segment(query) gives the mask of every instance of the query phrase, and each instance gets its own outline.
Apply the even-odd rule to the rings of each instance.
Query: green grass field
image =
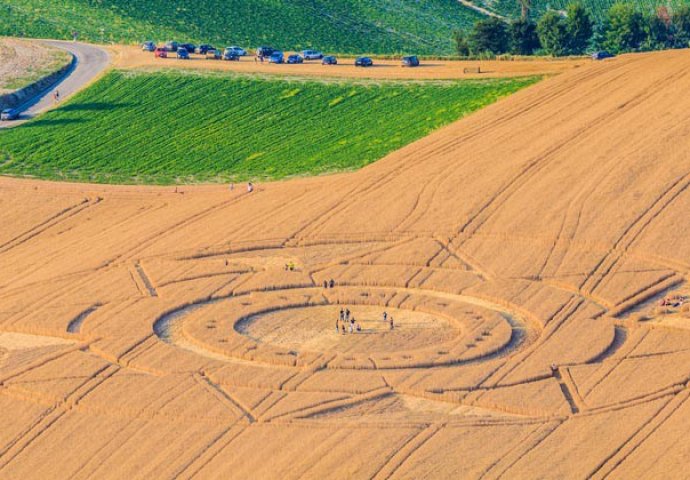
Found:
[[[508,17],[517,18],[520,14],[520,4],[518,0],[470,0],[475,4],[486,8],[492,11]],[[628,0],[627,3],[631,3],[635,5],[640,9],[648,12],[653,11],[660,6],[667,6],[672,8],[679,5],[686,5],[690,4],[690,0]],[[573,0],[532,0],[532,14],[536,17],[542,14],[548,9],[559,10],[565,10]],[[580,0],[584,5],[588,7],[595,17],[595,18],[602,19],[610,7],[622,0]]]
[[[59,108],[21,127],[0,133],[0,174],[27,175],[53,179],[115,183],[155,183],[239,181],[249,179],[276,179],[297,175],[310,175],[360,168],[461,117],[535,82],[538,78],[457,81],[451,82],[338,82],[264,79],[253,77],[171,72],[167,73],[136,73],[115,71]]]
[[[237,44],[251,49],[265,43],[283,49],[297,49],[313,47],[336,53],[388,53],[453,54],[452,30],[471,26],[481,15],[453,0],[208,0],[193,2],[173,2],[159,0],[0,0],[0,35],[21,35],[43,38],[69,38],[73,30],[79,31],[81,39],[90,41],[128,43],[150,40],[162,41],[173,40],[214,43],[222,46]]]

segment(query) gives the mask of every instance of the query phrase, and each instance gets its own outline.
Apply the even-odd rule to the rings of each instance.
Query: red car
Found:
[[[167,58],[167,50],[166,52],[165,48],[156,48],[154,54],[156,59],[157,58]]]

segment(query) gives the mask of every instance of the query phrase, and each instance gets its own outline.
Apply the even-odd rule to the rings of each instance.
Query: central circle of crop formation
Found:
[[[239,322],[235,327],[238,332],[260,343],[265,343],[295,351],[354,353],[384,353],[400,351],[413,351],[433,345],[440,346],[451,341],[461,334],[461,330],[442,317],[422,312],[375,306],[359,305],[325,305],[309,307],[284,309],[251,316]],[[340,308],[348,309],[362,330],[351,329],[351,322],[340,322]],[[393,327],[391,330],[390,321],[383,321],[383,311],[393,318]],[[339,325],[336,333],[336,321]]]
[[[312,288],[255,292],[183,307],[161,317],[154,325],[154,331],[164,341],[215,359],[239,360],[294,367],[312,368],[319,365],[342,369],[380,369],[439,366],[484,360],[511,353],[533,339],[531,331],[521,318],[503,311],[496,305],[471,297],[423,292],[400,292],[395,289],[344,287],[328,291],[329,299],[324,294],[324,289]],[[349,310],[362,330],[351,331],[350,322],[345,322],[345,334],[340,316],[340,309]],[[394,319],[393,329],[383,318],[384,311]],[[393,305],[396,297],[402,300]]]

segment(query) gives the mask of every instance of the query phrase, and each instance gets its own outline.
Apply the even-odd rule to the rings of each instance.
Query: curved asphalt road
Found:
[[[74,56],[75,62],[62,79],[48,89],[42,92],[17,108],[21,114],[19,120],[8,122],[0,122],[0,128],[11,128],[27,121],[49,109],[55,105],[52,92],[59,91],[61,102],[87,85],[106,69],[110,63],[110,56],[108,52],[97,46],[87,44],[63,41],[45,40],[45,44],[68,51]]]

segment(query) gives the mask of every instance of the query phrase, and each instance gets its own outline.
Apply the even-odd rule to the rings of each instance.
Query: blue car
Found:
[[[223,53],[222,58],[222,60],[229,61],[240,61],[240,56],[235,53],[234,51],[227,51],[227,50]]]
[[[334,56],[324,56],[322,60],[322,65],[337,65],[337,58]]]
[[[416,67],[420,65],[420,64],[419,60],[417,56],[406,56],[402,58],[402,66],[405,67]]]
[[[299,64],[303,63],[304,59],[299,55],[295,54],[288,56],[287,63],[290,64]]]
[[[284,63],[284,54],[280,51],[274,51],[270,56],[268,60],[269,63],[281,64]]]
[[[194,44],[190,43],[183,43],[185,44],[180,44],[178,48],[182,48],[186,50],[187,50],[188,53],[191,54],[195,53],[196,49],[196,47]]]
[[[186,49],[182,48],[178,48],[177,53],[177,57],[178,59],[182,59],[189,60],[190,58],[189,52]]]
[[[367,57],[358,57],[355,61],[355,66],[364,67],[368,67],[373,66],[373,61],[371,58]]]
[[[606,51],[599,51],[592,54],[592,58],[595,60],[603,60],[609,58],[614,58],[612,57],[616,56]]]
[[[19,114],[18,110],[10,109],[4,109],[0,114],[0,121],[10,121],[15,120],[19,118]]]

